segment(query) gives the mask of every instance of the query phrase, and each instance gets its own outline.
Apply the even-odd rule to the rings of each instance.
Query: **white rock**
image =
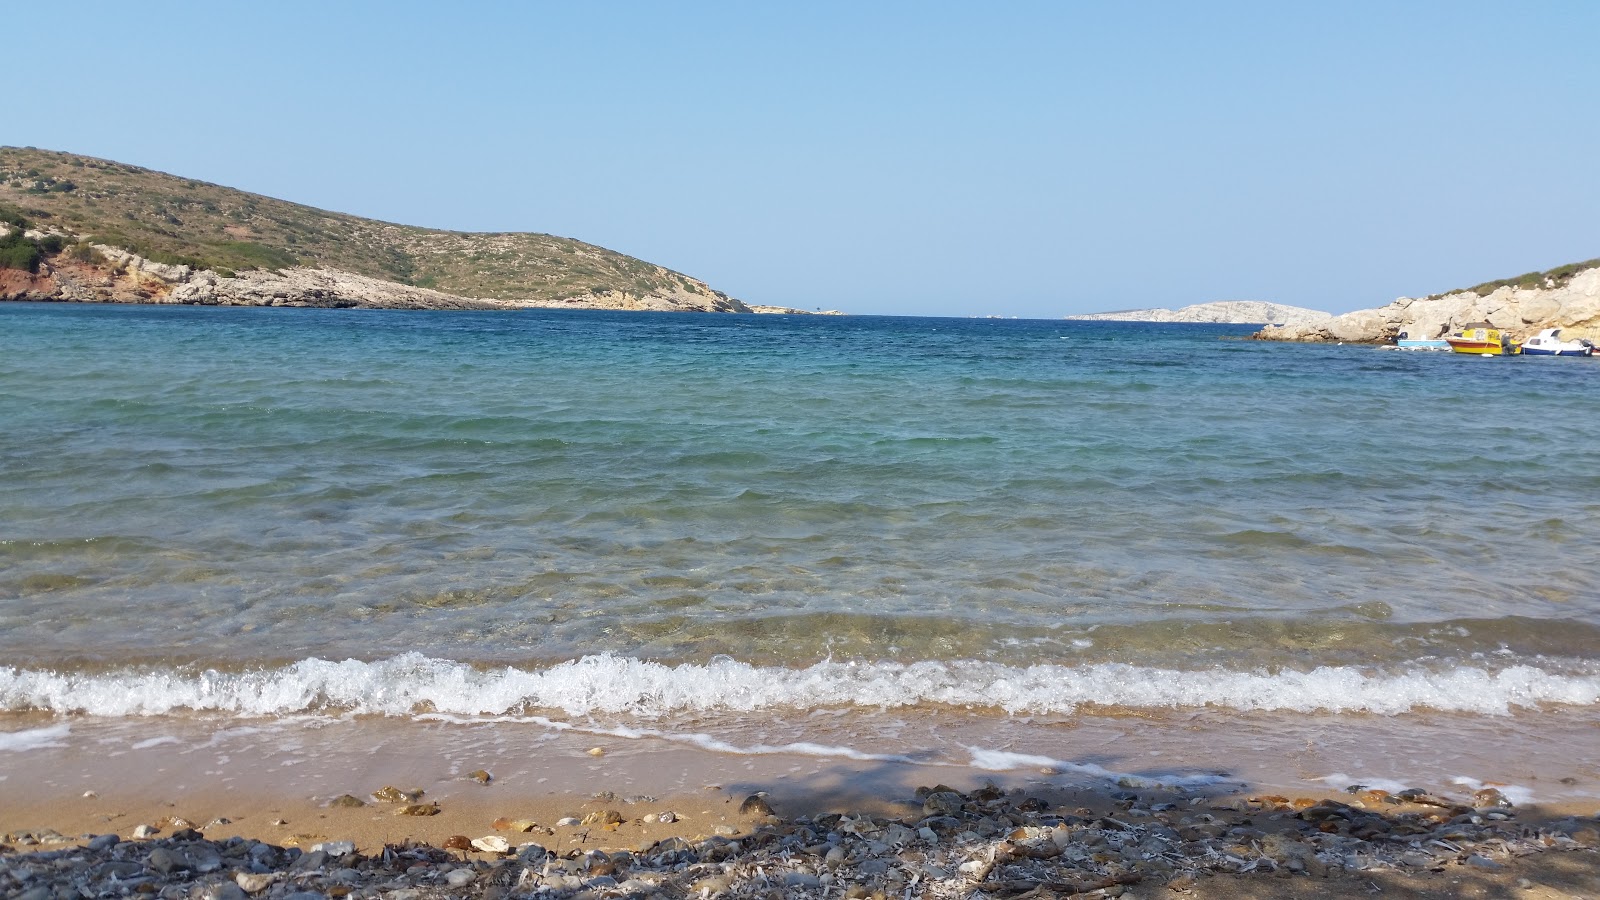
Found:
[[[471,844],[474,848],[487,853],[507,853],[510,849],[509,841],[504,837],[497,835],[490,835],[471,840]]]

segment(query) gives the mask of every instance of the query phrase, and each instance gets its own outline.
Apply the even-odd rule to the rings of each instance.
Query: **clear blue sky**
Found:
[[[1252,298],[1340,312],[1600,256],[1600,2],[1098,3],[302,3],[262,2],[19,4],[5,13],[8,112],[0,121],[0,143],[83,152],[353,214],[444,229],[541,231],[579,238],[672,267],[750,302],[891,314],[1060,316],[1069,313]]]

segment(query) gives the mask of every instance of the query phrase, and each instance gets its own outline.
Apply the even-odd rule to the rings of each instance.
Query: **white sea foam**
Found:
[[[43,728],[12,732],[0,732],[0,753],[20,752],[37,749],[63,747],[67,745],[62,740],[69,735],[71,728],[70,724],[62,723]]]
[[[1224,776],[1209,774],[1182,775],[1174,773],[1148,774],[1136,774],[1113,771],[1095,764],[1085,764],[1039,755],[1024,754],[973,747],[969,747],[972,768],[994,771],[1007,771],[1024,768],[1046,768],[1062,773],[1073,773],[1113,781],[1132,788],[1167,787],[1195,788],[1218,784],[1229,780]]]
[[[1307,671],[1184,671],[1119,664],[1014,667],[982,662],[854,663],[826,661],[804,668],[760,667],[724,658],[705,664],[669,665],[626,657],[591,656],[533,671],[511,667],[481,670],[456,662],[408,654],[381,661],[307,659],[282,668],[236,673],[164,670],[93,674],[0,668],[0,709],[119,716],[157,715],[185,709],[270,717],[310,713],[513,715],[555,710],[567,715],[622,714],[649,717],[684,713],[930,705],[999,709],[1011,714],[1068,713],[1090,704],[1139,709],[1214,707],[1242,710],[1357,712],[1395,715],[1423,709],[1493,715],[1544,705],[1600,706],[1600,675],[1551,672],[1536,666],[1421,668],[1395,673],[1372,672],[1352,667],[1322,667]]]

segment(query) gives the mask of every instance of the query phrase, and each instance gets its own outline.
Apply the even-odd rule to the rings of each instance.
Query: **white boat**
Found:
[[[1445,338],[1424,338],[1413,334],[1421,334],[1412,329],[1399,332],[1396,341],[1396,346],[1401,349],[1414,350],[1432,350],[1447,351],[1452,348]]]
[[[1565,341],[1560,339],[1560,328],[1548,328],[1523,342],[1521,351],[1523,355],[1580,356],[1592,356],[1595,348],[1592,343],[1584,339]]]

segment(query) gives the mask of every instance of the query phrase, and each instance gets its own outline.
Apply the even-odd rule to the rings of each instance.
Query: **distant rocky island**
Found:
[[[1316,342],[1385,343],[1394,341],[1402,332],[1414,339],[1435,339],[1477,322],[1501,329],[1520,341],[1546,328],[1561,328],[1564,338],[1600,341],[1600,258],[1421,298],[1400,298],[1382,308],[1361,310],[1315,322],[1266,327],[1254,336],[1264,340]]]
[[[1206,323],[1310,325],[1331,318],[1331,314],[1316,310],[1258,301],[1220,301],[1190,305],[1176,310],[1162,308],[1144,309],[1066,316],[1067,320],[1157,322],[1164,323]]]
[[[0,300],[363,308],[452,309],[574,308],[581,309],[805,314],[807,309],[749,306],[693,277],[582,241],[537,233],[464,233],[404,226],[335,213],[108,160],[31,148],[0,147]]]

